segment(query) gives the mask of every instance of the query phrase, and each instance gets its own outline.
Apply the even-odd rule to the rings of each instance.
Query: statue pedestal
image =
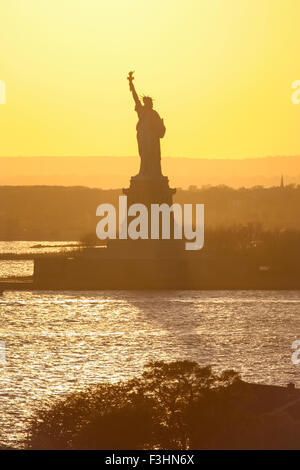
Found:
[[[173,202],[173,196],[176,192],[176,189],[171,189],[169,186],[169,181],[167,177],[163,176],[159,178],[148,178],[137,175],[137,176],[131,178],[129,188],[123,189],[123,193],[128,197],[128,206],[137,203],[143,204],[149,208],[150,208],[151,204],[160,204],[165,203],[171,206]]]
[[[128,239],[124,240],[109,240],[107,244],[108,252],[112,257],[146,259],[150,258],[158,259],[180,257],[184,255],[184,249],[185,241],[174,239],[174,215],[171,211],[170,218],[170,229],[171,235],[170,239],[162,239],[161,234],[158,240],[151,239],[151,204],[166,204],[170,207],[173,203],[173,195],[177,190],[169,187],[169,181],[167,177],[163,176],[154,178],[137,175],[131,179],[129,188],[123,189],[123,193],[127,196],[127,203],[129,208],[132,204],[144,204],[148,210],[148,239],[144,239],[132,240]],[[130,217],[128,217],[128,224],[130,221]]]

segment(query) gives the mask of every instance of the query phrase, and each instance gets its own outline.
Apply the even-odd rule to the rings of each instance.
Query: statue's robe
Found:
[[[141,104],[137,104],[136,109],[139,119],[137,126],[137,136],[139,153],[141,160],[141,165],[139,175],[152,178],[161,177],[161,157],[160,140],[164,135],[166,130],[162,120],[157,112],[151,108],[146,107]]]

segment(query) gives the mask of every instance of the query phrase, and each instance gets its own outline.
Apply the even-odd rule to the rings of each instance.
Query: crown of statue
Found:
[[[141,97],[144,103],[145,102],[150,102],[150,100],[153,104],[154,99],[152,97],[145,95],[141,95]]]

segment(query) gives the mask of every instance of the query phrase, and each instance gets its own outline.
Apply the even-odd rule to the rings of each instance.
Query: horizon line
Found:
[[[204,157],[166,156],[162,157],[162,160],[169,159],[178,159],[201,160],[236,160],[234,161],[251,160],[271,159],[280,158],[299,158],[300,154],[298,155],[269,155],[257,157]],[[0,158],[4,158],[8,159],[13,158],[113,158],[139,158],[139,155],[120,155],[116,156],[108,155],[16,155],[10,156],[4,155],[0,155]]]

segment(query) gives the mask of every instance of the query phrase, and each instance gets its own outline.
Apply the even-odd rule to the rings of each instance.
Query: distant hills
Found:
[[[0,157],[0,185],[38,185],[83,186],[107,189],[126,187],[131,176],[137,173],[139,168],[139,157],[73,157]],[[162,159],[163,173],[169,177],[171,186],[185,188],[192,186],[218,185],[223,184],[236,188],[243,187],[250,187],[260,185],[268,187],[279,185],[282,173],[286,184],[296,183],[300,185],[300,156],[277,156],[273,157],[246,159],[173,158],[167,157]]]

